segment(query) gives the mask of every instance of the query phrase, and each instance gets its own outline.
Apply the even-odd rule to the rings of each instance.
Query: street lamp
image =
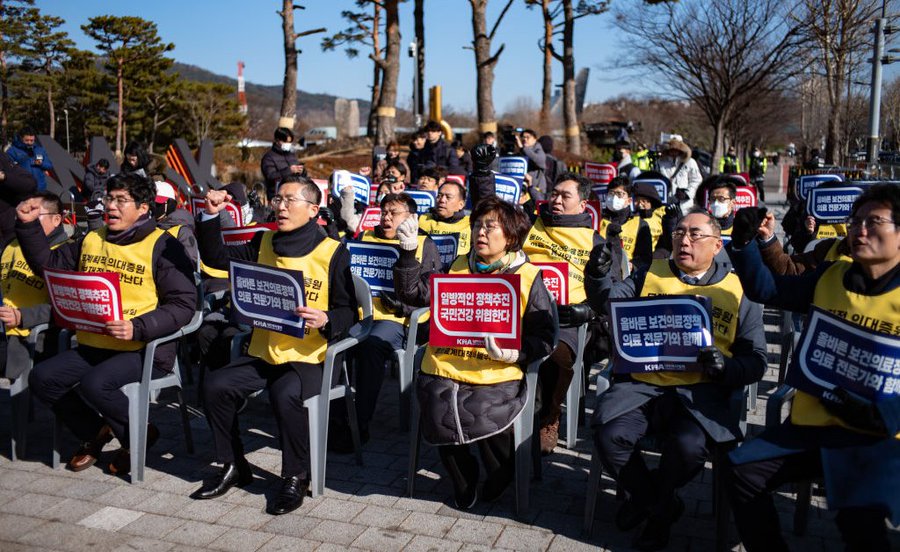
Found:
[[[65,115],[66,137],[66,148],[68,153],[71,153],[70,149],[69,130],[69,119],[68,115],[69,113],[67,108],[63,109]]]
[[[413,109],[415,124],[416,129],[422,126],[422,115],[419,111],[419,99],[418,97],[419,85],[418,81],[419,77],[417,51],[417,43],[414,41],[409,43],[408,52],[409,57],[414,60],[413,79]]]

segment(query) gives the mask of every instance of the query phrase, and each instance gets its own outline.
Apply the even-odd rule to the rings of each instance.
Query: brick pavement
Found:
[[[249,458],[257,478],[250,487],[234,490],[220,500],[196,502],[186,496],[213,472],[211,436],[202,413],[194,408],[191,419],[197,453],[188,457],[173,396],[164,393],[159,403],[151,406],[151,418],[162,430],[162,438],[149,453],[146,481],[138,486],[107,474],[98,465],[79,474],[49,468],[50,428],[47,414],[39,407],[30,429],[26,459],[13,463],[9,459],[8,394],[0,393],[0,538],[0,551],[50,550],[125,550],[172,551],[201,549],[247,551],[408,550],[472,551],[490,549],[570,551],[575,550],[627,550],[634,535],[616,532],[612,519],[617,505],[611,480],[604,481],[592,538],[581,533],[590,449],[585,429],[575,450],[560,449],[544,461],[543,480],[532,484],[531,509],[518,519],[513,515],[513,494],[510,490],[495,504],[479,504],[467,513],[450,507],[451,489],[433,448],[423,446],[415,498],[405,497],[408,437],[397,425],[397,381],[387,381],[370,441],[364,448],[364,468],[357,467],[350,456],[330,455],[325,496],[306,500],[300,510],[277,518],[264,513],[265,502],[278,490],[280,461],[273,418],[264,398],[253,400],[241,419]],[[711,470],[709,464],[702,474],[682,491],[688,509],[673,529],[671,550],[712,550],[714,539],[711,499]],[[792,548],[812,551],[841,549],[840,540],[821,496],[814,496],[808,531],[803,538],[788,536]],[[763,421],[766,396],[775,389],[778,345],[770,345],[770,369],[760,387],[758,409],[749,416],[752,431],[758,431]],[[793,510],[793,496],[784,491],[777,500],[784,526],[789,528]],[[778,343],[777,316],[767,313],[769,343]],[[69,437],[62,450],[73,451],[77,444]],[[116,446],[114,441],[105,449],[107,462]],[[893,544],[900,550],[900,533],[893,532]],[[731,545],[736,549],[736,535],[731,527]],[[193,398],[194,386],[188,386],[188,396]]]

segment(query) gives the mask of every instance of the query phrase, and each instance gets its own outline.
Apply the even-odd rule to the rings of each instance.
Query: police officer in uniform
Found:
[[[110,473],[123,474],[130,470],[128,423],[128,401],[119,387],[141,380],[144,343],[176,331],[189,323],[196,309],[197,295],[190,258],[178,240],[156,226],[150,210],[156,194],[154,184],[135,172],[110,177],[104,202],[108,219],[107,226],[88,233],[82,241],[63,244],[52,250],[39,221],[44,208],[42,198],[33,198],[22,202],[17,209],[16,234],[26,259],[36,274],[43,277],[43,267],[90,272],[114,272],[119,274],[123,320],[108,321],[103,333],[76,332],[79,347],[64,352],[37,365],[31,373],[29,385],[35,395],[54,410],[56,417],[82,441],[83,445],[67,464],[70,470],[81,471],[97,461],[103,446],[115,436],[122,446],[109,465]],[[153,376],[159,377],[172,370],[176,349],[176,342],[158,347],[154,360]],[[146,442],[148,449],[159,436],[158,430],[151,424]]]
[[[230,198],[228,192],[212,190],[207,194],[205,211],[198,226],[198,236],[201,254],[213,268],[226,269],[230,259],[249,261],[275,267],[302,271],[305,282],[306,306],[296,308],[296,313],[306,321],[304,339],[257,328],[253,329],[248,354],[208,374],[203,391],[205,409],[213,435],[217,461],[223,464],[221,470],[190,496],[196,499],[211,499],[225,494],[232,486],[248,486],[253,478],[240,437],[237,415],[247,396],[266,387],[279,429],[279,442],[282,452],[282,487],[266,510],[273,515],[289,513],[301,505],[308,489],[310,473],[308,414],[302,402],[321,390],[323,364],[328,343],[340,339],[357,320],[357,306],[347,250],[341,243],[328,237],[316,222],[321,196],[320,188],[302,177],[296,182],[283,182],[272,199],[278,231],[257,233],[246,245],[224,247],[218,215]]]
[[[541,448],[543,454],[551,454],[557,443],[561,405],[574,374],[572,365],[577,353],[577,327],[594,318],[594,312],[586,302],[584,287],[584,269],[591,250],[603,240],[593,228],[591,216],[584,210],[591,193],[593,183],[584,176],[566,172],[559,176],[550,194],[548,203],[542,206],[538,218],[526,237],[523,249],[530,262],[568,262],[568,304],[558,307],[560,322],[559,344],[549,358],[540,368],[541,396],[541,409],[539,413]]]
[[[762,378],[766,367],[766,344],[760,306],[745,298],[739,280],[717,256],[722,247],[720,232],[715,219],[704,211],[690,212],[679,221],[673,234],[673,250],[671,259],[656,259],[647,270],[639,270],[623,281],[615,284],[609,276],[611,260],[609,243],[593,249],[585,274],[589,301],[596,311],[606,310],[610,298],[664,295],[702,295],[712,299],[714,345],[702,349],[697,360],[702,366],[702,372],[659,372],[616,375],[614,366],[612,387],[600,396],[592,422],[594,441],[605,469],[615,479],[627,498],[614,519],[618,528],[626,532],[648,520],[636,538],[635,547],[640,550],[659,550],[667,546],[670,527],[680,516],[685,506],[675,492],[702,471],[711,443],[727,443],[740,438],[739,415],[729,411],[729,397],[735,391]],[[648,432],[661,436],[662,449],[658,469],[652,471],[647,468],[640,453],[635,453],[635,444]]]
[[[436,199],[436,205],[428,213],[420,215],[418,219],[419,229],[430,235],[460,234],[457,251],[457,255],[463,255],[469,252],[471,239],[471,226],[469,218],[464,211],[466,196],[465,186],[448,180],[439,188]]]
[[[781,426],[770,428],[732,453],[732,482],[729,487],[738,531],[747,550],[781,551],[789,549],[780,533],[779,518],[771,494],[780,484],[822,476],[824,455],[838,451],[853,452],[854,466],[842,466],[846,470],[865,465],[862,489],[869,489],[856,499],[856,506],[840,508],[835,520],[848,551],[886,551],[890,549],[884,517],[900,522],[897,472],[877,468],[900,458],[900,398],[896,393],[875,404],[837,387],[828,399],[798,391],[793,401],[790,416]],[[900,330],[900,191],[896,184],[879,184],[867,189],[854,203],[848,227],[851,260],[828,262],[799,276],[776,276],[761,266],[757,242],[733,243],[730,251],[736,269],[749,296],[768,305],[805,313],[811,304],[842,317],[847,323],[896,336]],[[852,474],[837,471],[834,477],[841,478]]]

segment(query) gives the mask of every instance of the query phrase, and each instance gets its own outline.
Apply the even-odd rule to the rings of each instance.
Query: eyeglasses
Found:
[[[733,201],[734,198],[727,196],[711,196],[709,199],[712,201],[725,202],[729,201]]]
[[[851,217],[848,222],[848,227],[857,230],[863,225],[867,231],[873,230],[878,226],[889,224],[897,224],[894,220],[887,218],[873,215],[865,218],[864,220],[857,217]]]
[[[395,218],[403,214],[411,212],[408,210],[385,210],[381,212],[381,218],[387,218],[389,215],[391,218]]]
[[[608,193],[608,195],[626,199],[630,196],[624,191],[618,190],[617,191],[613,191]]]
[[[474,233],[477,234],[483,229],[486,233],[491,233],[502,228],[500,224],[496,222],[491,222],[484,224],[480,222],[476,222],[472,228]]]
[[[712,235],[708,234],[704,234],[697,230],[693,230],[687,231],[683,229],[677,229],[672,232],[673,239],[677,240],[681,240],[687,237],[690,242],[695,242],[705,238],[713,237],[714,238],[718,238],[719,236]]]
[[[290,196],[286,197],[278,196],[277,195],[272,198],[270,202],[274,208],[278,208],[283,203],[289,208],[300,203],[307,203],[314,204],[316,203],[303,198]]]
[[[454,194],[440,193],[438,193],[436,197],[438,199],[444,199],[448,201],[451,201],[459,198],[459,196]]]
[[[102,198],[103,203],[108,206],[114,204],[115,204],[117,208],[121,208],[125,205],[129,203],[136,203],[136,200],[129,198],[125,196],[115,196],[107,195]]]

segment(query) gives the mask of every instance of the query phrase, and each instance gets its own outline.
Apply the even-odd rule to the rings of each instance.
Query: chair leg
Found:
[[[420,421],[420,416],[416,403],[412,401],[411,406],[410,429],[410,440],[408,466],[407,479],[408,477],[407,488],[407,494],[411,499],[414,494],[415,477],[417,472],[419,455],[421,442]]]
[[[729,521],[731,513],[730,506],[726,492],[726,486],[724,478],[726,477],[726,455],[733,445],[715,445],[713,456],[713,509],[716,528],[716,541],[715,550],[719,552],[727,550]]]
[[[808,522],[808,517],[811,500],[812,488],[812,481],[797,482],[797,494],[796,505],[794,515],[794,534],[798,536],[802,536],[806,533]]]
[[[574,449],[577,445],[580,409],[582,391],[583,387],[583,371],[580,365],[573,366],[574,371],[573,378],[569,386],[566,397],[566,438],[565,447],[570,450]]]
[[[525,411],[514,422],[514,457],[515,475],[515,509],[517,517],[522,515],[529,509],[529,490],[530,480],[529,467],[534,464],[533,457],[534,446],[532,438],[534,423],[533,408],[529,409],[526,404]]]
[[[344,396],[346,404],[346,408],[348,413],[348,421],[350,428],[353,445],[355,458],[357,465],[363,465],[363,461],[361,451],[362,447],[355,405],[354,392],[353,388],[349,384],[345,386],[345,392]]]
[[[592,535],[592,530],[595,513],[597,497],[602,474],[602,467],[596,447],[593,447],[586,497],[583,530],[585,534],[589,539]]]
[[[142,390],[138,384],[131,389],[129,394],[129,438],[130,442],[131,482],[136,483],[143,482],[146,459],[147,428],[149,413],[150,392]]]
[[[178,387],[177,390],[177,398],[179,402],[179,407],[183,424],[187,452],[190,456],[194,454],[194,446],[187,405],[184,399],[182,388]]]
[[[749,385],[749,412],[755,412],[757,407],[758,383],[759,382],[755,382]]]
[[[324,458],[327,447],[327,409],[330,403],[325,399],[324,413],[321,398],[317,397],[305,402],[308,413],[310,452],[310,478],[311,482],[310,489],[311,494],[314,498],[324,493],[324,467],[325,463]]]
[[[59,449],[61,441],[61,427],[57,420],[55,415],[51,409],[52,445],[51,456],[51,467],[57,470],[60,466],[60,454]]]
[[[399,399],[400,430],[408,431],[410,423],[409,419],[410,413],[411,389],[412,373],[411,375],[412,363],[407,361],[407,356],[405,351],[395,351],[395,358],[398,368],[398,376],[400,392]]]

